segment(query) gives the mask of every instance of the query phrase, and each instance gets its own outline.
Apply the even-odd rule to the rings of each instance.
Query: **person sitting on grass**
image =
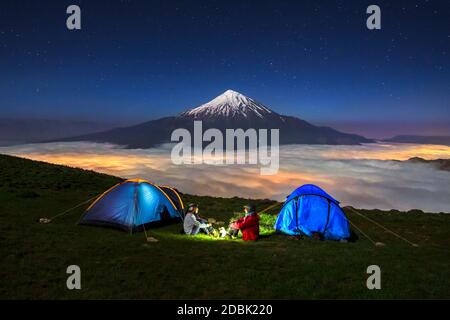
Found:
[[[206,234],[210,234],[213,230],[212,226],[205,219],[201,218],[198,214],[199,209],[197,204],[192,203],[188,205],[187,211],[185,215],[183,224],[184,232],[189,235],[195,235],[201,232]]]
[[[244,241],[251,240],[257,240],[259,237],[259,221],[260,217],[256,212],[256,207],[253,205],[245,205],[244,208],[245,216],[231,223],[229,226],[228,236],[235,237],[238,235],[239,229],[242,233]]]

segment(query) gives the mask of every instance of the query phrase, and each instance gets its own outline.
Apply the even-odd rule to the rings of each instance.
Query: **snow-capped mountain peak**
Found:
[[[327,127],[318,127],[296,117],[280,115],[252,99],[232,90],[227,91],[207,103],[176,116],[171,116],[149,121],[128,128],[117,128],[112,130],[63,139],[63,141],[82,141],[107,142],[119,145],[125,145],[129,148],[149,148],[165,143],[171,142],[174,130],[183,128],[195,135],[194,120],[202,121],[203,129],[217,129],[226,134],[226,129],[279,129],[280,144],[330,144],[334,145],[345,144],[351,145],[372,142],[374,141],[357,135],[343,133]]]
[[[206,118],[219,118],[223,117],[230,118],[251,118],[255,117],[262,118],[270,114],[277,114],[260,103],[238,92],[231,90],[227,90],[222,94],[210,101],[200,106],[184,112],[181,116],[186,117],[191,117],[199,119]]]

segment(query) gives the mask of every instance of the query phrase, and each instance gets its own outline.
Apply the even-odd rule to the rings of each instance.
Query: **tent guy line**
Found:
[[[418,247],[418,244],[412,242],[393,231],[382,225],[376,221],[372,219],[371,219],[364,215],[360,213],[351,207],[349,205],[347,208],[351,211],[364,218],[369,221],[388,232],[400,239],[406,242],[412,246],[414,247]]]

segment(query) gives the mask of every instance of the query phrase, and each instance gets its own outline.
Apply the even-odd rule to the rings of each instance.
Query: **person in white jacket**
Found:
[[[198,216],[198,204],[189,204],[187,211],[185,215],[183,224],[184,232],[189,235],[195,235],[201,232],[208,234],[211,232],[212,226],[203,219]]]

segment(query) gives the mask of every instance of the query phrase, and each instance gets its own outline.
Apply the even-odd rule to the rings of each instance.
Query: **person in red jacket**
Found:
[[[260,216],[256,213],[256,209],[254,205],[246,205],[244,208],[245,216],[233,222],[229,225],[229,229],[228,234],[233,237],[238,235],[239,230],[241,230],[243,237],[243,241],[252,240],[257,240],[259,237],[259,222]]]

